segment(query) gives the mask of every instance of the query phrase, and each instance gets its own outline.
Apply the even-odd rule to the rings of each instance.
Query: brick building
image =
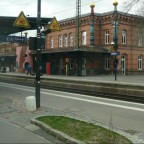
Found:
[[[0,45],[0,68],[2,67],[6,67],[6,70],[9,71],[14,71],[16,67],[16,48],[18,44],[14,43],[5,42],[1,42]]]
[[[42,52],[41,62],[45,72],[47,72],[47,65],[50,70],[49,74],[76,75],[90,75],[107,74],[111,74],[114,70],[113,66],[114,56],[111,55],[114,51],[112,47],[114,28],[113,24],[114,14],[113,12],[114,11],[100,14],[94,12],[94,5],[91,5],[91,13],[87,14],[81,16],[80,39],[80,44],[78,48],[75,43],[76,38],[75,17],[66,19],[59,21],[59,24],[61,28],[61,31],[52,32],[46,35],[46,39],[45,48]],[[129,14],[118,11],[118,48],[117,52],[121,54],[116,56],[118,60],[117,70],[119,74],[124,74],[122,75],[131,74],[143,74],[144,41],[143,40],[143,30],[144,18],[139,16]]]

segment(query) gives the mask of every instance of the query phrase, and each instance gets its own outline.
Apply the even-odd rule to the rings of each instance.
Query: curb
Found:
[[[44,123],[37,120],[35,119],[37,118],[40,116],[36,117],[32,119],[31,118],[31,123],[37,126],[38,126],[51,135],[64,142],[67,144],[71,144],[69,143],[76,144],[85,144],[85,143],[71,137],[66,134],[55,129],[54,129],[48,125],[47,125]]]
[[[31,118],[31,123],[39,127],[45,131],[47,133],[53,136],[59,140],[65,143],[66,144],[86,144],[83,142],[73,138],[62,132],[55,129],[54,129],[48,125],[44,123],[37,120],[35,119],[41,116],[45,116],[46,115],[41,115],[36,117],[35,116],[32,120]],[[125,131],[125,130],[118,127],[115,127],[113,131],[125,137],[131,141],[132,143],[137,144],[135,143],[140,143],[142,144],[144,141],[142,137],[144,137],[144,135],[141,133],[137,133],[132,135],[126,132]],[[107,126],[96,124],[103,127],[107,129],[109,128]],[[85,122],[87,122],[86,120]],[[94,122],[93,124],[95,124]]]

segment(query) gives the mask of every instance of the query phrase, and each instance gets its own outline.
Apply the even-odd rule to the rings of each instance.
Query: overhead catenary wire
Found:
[[[64,9],[60,9],[56,11],[54,11],[50,13],[49,14],[44,16],[44,17],[54,15],[56,14],[59,15],[62,13],[66,12],[67,10],[67,12],[72,10],[76,8],[74,2],[73,5],[69,7],[68,5],[68,7]],[[25,2],[23,3],[19,2],[21,3],[15,2],[12,3],[14,4],[8,3],[10,4],[0,4],[0,7],[10,7],[15,5],[18,6],[27,6],[27,7],[33,4],[35,2]],[[84,7],[91,4],[92,3],[94,3],[99,2],[104,0],[90,0],[86,1],[80,5],[83,7]]]
[[[77,4],[73,5],[70,7],[63,9],[61,9],[57,11],[50,13],[47,15],[45,16],[49,16],[55,14],[59,14],[63,13],[67,11],[67,12],[72,10],[75,9],[76,9],[76,5]],[[96,0],[94,1],[89,1],[88,3],[88,1],[84,3],[81,4],[82,7],[89,5],[92,3],[103,1],[104,0]],[[75,12],[75,11],[74,10],[74,12]]]

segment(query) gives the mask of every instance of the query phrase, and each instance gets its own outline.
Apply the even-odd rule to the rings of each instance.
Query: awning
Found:
[[[37,18],[35,17],[27,17],[27,19],[31,27],[30,28],[26,28],[13,26],[14,23],[17,18],[18,17],[10,17],[4,16],[0,16],[0,35],[7,35],[20,32],[28,30],[33,30],[37,28]],[[49,22],[53,19],[51,18],[41,18],[41,26],[44,26],[48,24],[48,22]]]
[[[81,47],[78,49],[71,47],[73,48],[53,48],[47,49],[42,51],[42,53],[50,53],[65,52],[74,52],[78,51],[85,52],[90,52],[105,53],[110,53],[108,49],[100,47],[101,48],[95,47]]]

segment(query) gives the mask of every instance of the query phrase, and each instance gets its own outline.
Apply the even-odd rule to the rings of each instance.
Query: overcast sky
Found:
[[[76,0],[41,0],[41,16],[44,17],[53,17],[55,16],[58,20],[66,18],[75,16],[76,12],[75,7],[76,9]],[[18,16],[21,11],[23,11],[25,15],[36,16],[37,16],[37,0],[0,0],[0,16]],[[93,3],[95,4],[95,12],[99,13],[104,12],[112,11],[114,9],[113,6],[113,0],[81,0],[82,7],[81,8],[81,12],[82,14],[91,12],[90,11],[90,4]],[[120,1],[118,7],[119,10],[122,10],[122,4],[124,0],[118,0]]]

